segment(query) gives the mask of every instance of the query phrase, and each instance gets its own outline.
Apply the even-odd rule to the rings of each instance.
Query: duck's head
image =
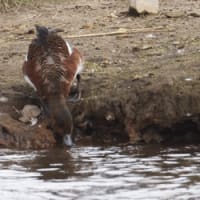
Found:
[[[64,96],[60,95],[62,96],[52,97],[48,100],[48,104],[51,121],[51,125],[53,129],[53,130],[57,136],[62,137],[62,139],[65,145],[68,146],[72,146],[73,144],[72,138],[73,130],[73,121],[71,113],[67,105],[66,106],[66,101],[64,97]]]

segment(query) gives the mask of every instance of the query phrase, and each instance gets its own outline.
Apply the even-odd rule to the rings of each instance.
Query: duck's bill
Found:
[[[73,144],[72,139],[70,134],[66,134],[63,139],[64,139],[64,144],[69,147],[71,147]]]

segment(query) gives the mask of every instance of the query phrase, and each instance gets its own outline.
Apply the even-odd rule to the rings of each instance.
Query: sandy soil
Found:
[[[200,59],[200,38],[199,34],[200,20],[200,3],[195,0],[176,0],[172,2],[167,0],[160,0],[160,14],[136,17],[128,15],[128,1],[122,0],[115,1],[95,0],[77,0],[73,1],[66,1],[57,4],[45,3],[39,7],[25,8],[0,15],[0,87],[1,95],[8,97],[8,102],[0,104],[0,111],[8,113],[15,119],[17,115],[12,107],[21,108],[32,100],[26,97],[32,92],[23,79],[21,69],[30,41],[34,38],[33,30],[35,24],[43,25],[64,30],[59,34],[66,38],[70,35],[116,31],[121,28],[128,29],[163,27],[161,32],[150,31],[145,33],[134,33],[125,35],[68,39],[69,42],[81,50],[85,57],[85,67],[82,77],[82,85],[83,97],[81,101],[75,105],[70,105],[78,135],[82,133],[86,134],[90,141],[97,137],[101,142],[125,141],[136,142],[140,141],[155,142],[174,140],[173,135],[182,135],[178,138],[191,139],[196,139],[198,135],[200,126],[200,75],[199,71]]]

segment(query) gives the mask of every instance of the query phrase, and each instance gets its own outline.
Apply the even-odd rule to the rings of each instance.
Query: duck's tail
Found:
[[[49,31],[48,28],[47,28],[44,26],[35,25],[37,33],[37,39],[39,40],[40,44],[42,44],[45,48],[47,45],[47,39],[49,35]]]

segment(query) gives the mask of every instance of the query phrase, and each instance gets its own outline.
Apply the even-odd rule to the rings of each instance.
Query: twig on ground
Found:
[[[91,37],[95,37],[110,36],[121,35],[134,33],[143,32],[141,33],[150,32],[160,32],[171,31],[167,29],[163,29],[165,28],[161,26],[161,27],[148,28],[132,29],[121,28],[116,31],[110,32],[94,33],[89,34],[75,35],[69,35],[65,37],[68,38],[76,38]]]

